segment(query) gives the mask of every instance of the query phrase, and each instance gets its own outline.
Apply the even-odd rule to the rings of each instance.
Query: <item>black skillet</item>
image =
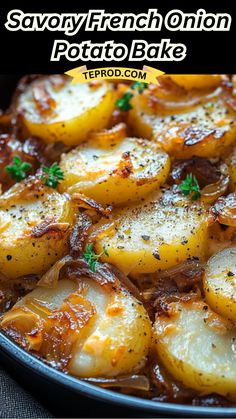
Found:
[[[162,403],[125,395],[98,387],[60,372],[47,365],[22,349],[9,338],[4,333],[0,332],[0,360],[4,367],[8,369],[20,383],[30,390],[58,417],[125,417],[129,416],[134,417],[197,417],[236,417],[236,407],[207,407]],[[7,107],[16,83],[19,77],[15,76],[0,75],[0,108]]]

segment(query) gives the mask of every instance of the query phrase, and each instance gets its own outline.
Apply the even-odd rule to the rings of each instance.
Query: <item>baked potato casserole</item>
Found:
[[[226,406],[236,404],[236,96],[236,75],[162,75],[158,84],[111,82],[101,81],[72,85],[69,77],[60,75],[25,76],[19,82],[8,110],[0,113],[0,329],[22,347],[55,368],[95,384],[153,400],[197,405]]]

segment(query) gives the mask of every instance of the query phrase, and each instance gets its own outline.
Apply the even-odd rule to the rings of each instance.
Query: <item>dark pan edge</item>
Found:
[[[80,393],[81,395],[108,403],[117,404],[124,407],[146,411],[147,412],[186,416],[211,417],[236,417],[236,407],[228,407],[224,408],[192,406],[155,402],[132,396],[124,395],[98,387],[63,373],[54,369],[22,349],[2,332],[0,332],[0,351],[4,354],[8,355],[14,361],[21,364],[25,368],[33,372],[47,380],[55,383],[76,393]]]

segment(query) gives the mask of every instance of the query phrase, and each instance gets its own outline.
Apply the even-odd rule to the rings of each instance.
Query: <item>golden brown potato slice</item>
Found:
[[[235,227],[226,226],[228,227],[226,229],[223,225],[223,228],[218,222],[214,222],[209,228],[209,237],[206,257],[209,258],[216,253],[220,252],[220,251],[225,249],[236,245],[236,232]]]
[[[196,390],[203,394],[217,393],[236,401],[236,389],[235,385],[236,377],[235,350],[236,332],[231,323],[212,311],[208,305],[203,301],[190,301],[185,302],[183,301],[170,303],[168,313],[157,316],[154,326],[155,344],[158,355],[167,369],[174,377],[186,386]]]
[[[164,192],[156,193],[143,203],[113,211],[109,221],[106,220],[101,222],[96,226],[93,235],[95,238],[95,248],[99,254],[105,245],[109,253],[109,258],[104,254],[101,259],[113,264],[126,274],[130,273],[134,274],[155,272],[158,269],[165,269],[193,257],[201,258],[204,254],[206,245],[207,233],[207,218],[202,204],[198,202],[193,202],[182,195],[175,193],[171,189]]]
[[[71,226],[73,225],[75,214],[75,208],[68,196],[59,194],[56,190],[46,187],[39,183],[27,179],[27,184],[18,184],[0,197],[0,272],[10,278],[15,278],[19,276],[30,274],[41,274],[47,270],[53,263],[67,253],[68,249],[67,241]]]
[[[215,87],[219,86],[222,78],[222,76],[220,75],[198,74],[170,74],[172,75],[167,75],[163,77],[170,77],[174,82],[187,90],[196,89],[201,89]]]
[[[10,334],[15,330],[15,336],[22,345],[35,351],[40,355],[66,371],[80,377],[114,377],[120,374],[125,374],[138,371],[145,363],[151,342],[151,323],[143,305],[126,291],[115,287],[110,293],[91,279],[81,277],[79,286],[70,280],[60,280],[56,288],[51,289],[39,287],[20,300],[2,319],[1,327]],[[31,331],[35,331],[34,336]]]
[[[167,154],[161,150],[152,142],[142,139],[124,137],[124,138],[112,141],[103,142],[96,138],[82,144],[68,153],[63,155],[60,166],[64,174],[64,180],[60,185],[60,190],[70,192],[68,193],[80,192],[97,201],[102,204],[118,204],[136,200],[142,198],[165,182],[169,172],[170,164],[170,160]]]
[[[204,287],[206,299],[211,308],[226,318],[230,319],[236,323],[236,247],[232,247],[223,250],[210,258],[207,264],[204,279]]]
[[[49,76],[37,79],[26,86],[24,91],[19,96],[17,102],[17,110],[21,117],[23,124],[30,135],[41,137],[47,143],[61,141],[67,145],[76,145],[87,138],[90,132],[102,129],[106,127],[114,109],[115,103],[114,91],[111,84],[105,82],[94,85],[89,85],[88,83],[71,85],[71,79],[60,76]]]
[[[147,89],[140,95],[135,95],[132,101],[133,108],[129,113],[129,122],[133,129],[135,135],[142,136],[146,138],[153,137],[162,148],[171,155],[177,158],[191,158],[192,156],[211,157],[216,157],[224,155],[236,139],[236,131],[235,112],[230,105],[230,94],[221,87],[210,93],[194,93],[190,92],[186,93],[171,86],[167,93],[163,94],[163,90],[153,90]]]
[[[230,155],[227,159],[228,169],[229,167],[230,182],[230,186],[232,191],[235,191],[236,189],[236,148],[234,148],[234,149]]]

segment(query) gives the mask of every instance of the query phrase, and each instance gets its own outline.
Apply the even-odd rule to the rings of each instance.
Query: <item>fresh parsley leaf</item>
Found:
[[[14,179],[19,182],[20,181],[26,178],[26,172],[30,170],[32,166],[30,163],[26,162],[22,162],[21,158],[18,156],[14,156],[12,162],[12,164],[5,167],[5,171]]]
[[[208,102],[205,106],[205,108],[210,109],[212,109],[214,107],[214,103],[212,102]]]
[[[103,253],[108,257],[109,257],[109,255],[108,251],[105,247],[104,245],[103,249]]]
[[[180,185],[180,189],[185,196],[191,195],[191,198],[193,201],[199,199],[200,197],[200,187],[196,178],[196,177],[191,173],[186,176],[186,177],[182,182]]]
[[[105,254],[108,258],[109,256],[109,254],[104,245],[103,250],[104,251],[97,255],[93,250],[93,243],[87,245],[84,254],[83,252],[83,257],[88,264],[91,270],[94,272],[96,271],[96,264],[99,260],[102,255]]]
[[[42,168],[43,174],[41,177],[42,180],[44,180],[44,184],[47,186],[54,188],[57,188],[59,181],[64,179],[64,174],[57,163],[54,162],[50,167],[43,166]]]
[[[132,104],[131,106],[130,101],[133,96],[134,95],[130,92],[126,92],[123,96],[123,97],[117,100],[115,104],[118,108],[120,108],[122,111],[127,112],[131,109],[132,109]]]
[[[121,98],[116,101],[115,105],[122,110],[122,111],[127,112],[131,109],[132,109],[132,105],[131,105],[130,101],[133,96],[134,95],[130,92],[126,92]],[[143,82],[140,82],[136,81],[130,85],[130,87],[132,90],[136,90],[141,94],[148,86],[148,84]]]
[[[84,254],[83,252],[83,257],[90,267],[90,268],[94,273],[95,271],[97,259],[95,254],[93,250],[93,243],[87,245]]]
[[[130,86],[131,89],[134,90],[138,90],[139,93],[142,93],[148,86],[148,84],[143,82],[139,82],[137,81],[133,83]]]

